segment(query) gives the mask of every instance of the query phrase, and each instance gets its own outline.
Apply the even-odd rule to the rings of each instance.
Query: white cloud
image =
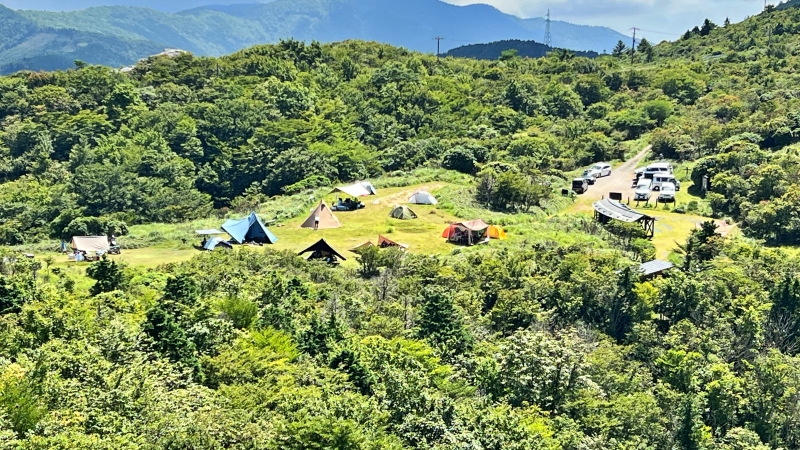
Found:
[[[550,8],[552,20],[561,20],[581,24],[607,26],[629,35],[632,26],[650,31],[639,32],[651,40],[657,41],[676,38],[688,29],[701,24],[707,18],[717,23],[722,23],[728,16],[732,22],[739,22],[749,15],[756,14],[763,10],[763,0],[551,0],[547,2],[530,0],[442,0],[452,4],[461,5],[480,3],[490,4],[504,12],[522,17],[543,17]],[[658,31],[670,34],[653,33]]]

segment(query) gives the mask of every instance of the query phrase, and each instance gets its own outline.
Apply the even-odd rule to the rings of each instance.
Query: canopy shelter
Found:
[[[204,245],[203,244],[203,249],[209,251],[213,251],[217,248],[226,248],[230,249],[234,247],[227,241],[219,237],[213,237],[208,239]]]
[[[492,239],[498,239],[503,240],[507,239],[506,232],[500,226],[490,225],[487,231],[488,237]]]
[[[666,261],[657,260],[653,260],[642,264],[639,267],[639,272],[641,277],[645,279],[650,279],[662,275],[666,272],[674,268],[674,264]]]
[[[431,205],[436,205],[438,202],[436,198],[428,192],[424,191],[417,191],[409,198],[408,203],[412,204]]]
[[[206,230],[196,230],[196,234],[204,236],[209,236],[225,234],[225,232],[215,229],[210,229]]]
[[[311,214],[301,226],[301,228],[320,229],[329,229],[341,227],[341,224],[331,210],[324,201],[320,201],[319,205],[313,210]]]
[[[301,256],[307,253],[311,253],[307,260],[324,260],[329,263],[334,264],[338,263],[338,260],[346,261],[346,259],[328,244],[325,239],[320,239],[320,240],[308,248],[298,254]]]
[[[455,244],[468,245],[474,245],[485,242],[489,239],[488,234],[489,225],[479,219],[473,221],[457,223],[452,224],[443,232],[442,237]]]
[[[103,252],[108,252],[110,249],[109,239],[105,236],[87,236],[83,237],[79,236],[72,237],[71,246],[74,251],[80,251],[88,253]]]
[[[640,213],[617,201],[608,199],[604,199],[593,204],[595,211],[595,220],[602,224],[605,224],[613,220],[617,220],[627,223],[639,223],[649,237],[653,238],[656,218]]]
[[[404,251],[408,249],[410,245],[404,244],[400,244],[393,241],[389,239],[379,235],[378,246],[383,249],[384,248],[395,247],[400,249]]]
[[[330,193],[335,193],[340,192],[344,193],[349,196],[354,197],[363,197],[371,195],[371,192],[364,186],[360,183],[356,183],[356,184],[348,186],[341,187],[337,187]]]
[[[390,217],[403,220],[408,220],[417,219],[418,217],[416,213],[406,206],[395,206],[391,212]]]
[[[235,243],[243,244],[247,242],[251,242],[273,244],[277,242],[278,238],[272,233],[268,229],[254,211],[248,217],[240,220],[230,220],[223,224],[222,229],[229,234]]]
[[[362,181],[364,182],[359,183],[368,191],[370,195],[377,195],[377,190],[371,183],[367,181]]]

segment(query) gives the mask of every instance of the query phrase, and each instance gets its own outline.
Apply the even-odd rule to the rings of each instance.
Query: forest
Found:
[[[5,246],[56,241],[74,234],[124,233],[129,225],[185,222],[343,182],[408,174],[421,167],[456,172],[474,183],[466,192],[484,209],[511,216],[547,211],[547,201],[582,167],[598,160],[623,160],[632,142],[647,142],[657,154],[688,166],[696,189],[707,176],[708,221],[674,246],[675,268],[666,277],[642,278],[628,248],[583,216],[547,214],[524,239],[432,256],[373,248],[359,254],[355,265],[338,267],[303,260],[291,252],[257,248],[199,254],[188,261],[146,268],[102,258],[78,277],[49,258],[23,259],[10,247],[0,247],[0,446],[23,449],[568,449],[759,450],[800,447],[800,257],[779,245],[796,243],[800,233],[800,109],[797,86],[800,9],[769,10],[740,24],[702,24],[674,43],[640,43],[634,54],[621,43],[612,55],[587,60],[566,51],[531,60],[508,54],[496,62],[437,57],[358,40],[326,45],[289,40],[217,58],[154,57],[125,72],[75,61],[75,69],[57,72],[23,72],[0,78],[0,241]],[[739,222],[745,237],[723,239],[713,218]]]

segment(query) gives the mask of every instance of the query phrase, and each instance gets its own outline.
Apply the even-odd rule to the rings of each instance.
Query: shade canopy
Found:
[[[390,212],[390,217],[397,219],[406,220],[417,219],[418,217],[416,213],[406,206],[397,206]]]
[[[333,256],[344,261],[347,259],[330,246],[325,239],[321,239],[298,254],[301,255],[308,253],[312,253],[308,258],[309,260],[316,259],[327,259]]]
[[[352,197],[363,197],[371,195],[371,192],[365,187],[362,184],[358,183],[353,185],[340,187],[335,188],[331,193],[341,192],[346,194]]]
[[[223,224],[222,229],[229,234],[236,243],[243,244],[247,242],[252,242],[274,244],[279,239],[272,233],[271,233],[254,211],[246,218],[239,220],[230,220]]]
[[[452,224],[445,229],[441,237],[448,239],[448,241],[467,245],[473,245],[479,243],[486,238],[487,232],[490,226],[480,219]]]
[[[329,229],[342,227],[339,221],[325,202],[321,201],[311,214],[301,226],[301,228],[322,229]],[[320,222],[315,226],[317,220]]]
[[[76,236],[72,238],[71,245],[72,249],[77,251],[92,252],[108,252],[110,249],[109,239],[105,236],[83,236],[85,237]]]
[[[212,235],[220,235],[225,233],[225,232],[215,229],[210,229],[206,230],[196,230],[196,233],[199,235],[211,236]]]
[[[409,198],[408,203],[413,204],[432,205],[436,205],[438,202],[436,198],[428,192],[424,191],[417,191]]]

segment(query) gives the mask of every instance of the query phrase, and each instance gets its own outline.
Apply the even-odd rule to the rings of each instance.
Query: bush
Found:
[[[125,222],[109,218],[101,217],[80,217],[70,222],[61,234],[61,239],[68,241],[74,236],[111,236],[109,235],[123,236],[128,234],[128,228]]]
[[[476,172],[477,164],[473,151],[469,149],[459,146],[457,146],[447,151],[444,156],[442,162],[442,167],[446,169],[453,170],[467,174],[473,174]]]

